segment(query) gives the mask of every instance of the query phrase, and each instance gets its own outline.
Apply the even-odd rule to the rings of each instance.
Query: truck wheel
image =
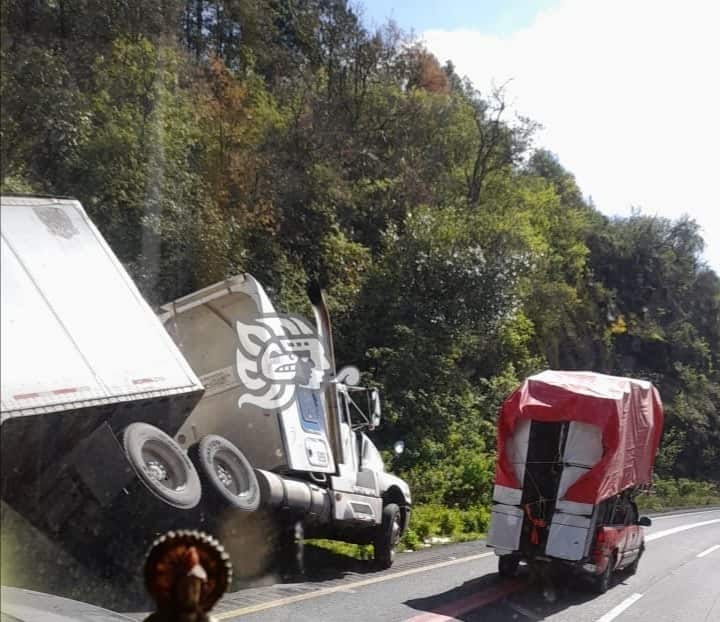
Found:
[[[383,508],[382,517],[382,523],[377,529],[376,537],[374,541],[374,557],[376,565],[383,570],[391,567],[394,561],[395,555],[395,549],[400,539],[402,527],[402,518],[399,506],[393,503],[389,503]]]
[[[608,559],[608,563],[604,571],[599,575],[595,577],[593,586],[596,593],[601,594],[606,593],[609,588],[616,561],[614,552]]]
[[[498,560],[498,572],[501,577],[509,578],[513,578],[517,576],[517,574],[519,563],[519,558],[513,555],[501,555]]]
[[[200,442],[190,447],[188,453],[200,474],[204,489],[210,501],[222,508],[229,507],[244,511],[256,511],[260,503],[260,491],[256,475],[250,463],[239,449],[224,437],[210,434],[203,437]]]
[[[633,575],[637,572],[640,560],[643,554],[645,549],[644,544],[642,544],[639,551],[637,558],[627,567],[627,572],[629,575]]]
[[[122,438],[125,453],[131,465],[140,479],[150,492],[165,503],[181,509],[191,509],[199,504],[201,497],[201,486],[199,476],[194,466],[179,444],[161,430],[147,423],[138,422],[130,425],[123,431]]]

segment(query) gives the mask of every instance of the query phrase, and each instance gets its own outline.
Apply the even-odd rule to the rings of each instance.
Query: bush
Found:
[[[421,541],[427,541],[435,532],[435,524],[429,513],[420,511],[422,506],[416,509],[411,517],[411,523],[415,532]]]
[[[466,509],[452,508],[436,504],[425,504],[414,507],[411,517],[411,529],[413,533],[412,538],[417,538],[418,543],[427,542],[433,537],[445,537],[455,540],[477,539],[483,535],[488,528],[490,513],[488,508],[484,506],[474,506]]]
[[[696,481],[683,478],[679,479],[657,479],[654,484],[654,488],[649,494],[641,495],[638,499],[638,505],[641,510],[660,511],[673,508],[712,505],[720,505],[720,491],[718,491],[717,485],[710,482]]]
[[[462,511],[449,508],[444,508],[444,510],[440,516],[439,533],[443,536],[452,538],[464,531],[464,524]]]
[[[484,506],[478,506],[462,511],[463,528],[463,532],[476,534],[485,532],[489,526],[490,512],[488,508]]]
[[[403,549],[412,551],[417,550],[421,547],[422,543],[422,539],[418,536],[417,532],[412,528],[408,528],[404,534],[401,540],[401,544]]]

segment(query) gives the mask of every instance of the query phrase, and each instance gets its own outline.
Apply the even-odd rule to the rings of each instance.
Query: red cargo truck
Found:
[[[526,380],[503,404],[498,421],[498,454],[488,546],[495,547],[501,575],[514,575],[520,563],[528,563],[535,575],[553,577],[559,569],[588,574],[598,592],[607,591],[613,571],[623,568],[635,571],[644,548],[642,527],[650,524],[649,518],[639,517],[634,498],[651,483],[653,466],[662,433],[663,411],[659,393],[649,382],[588,372],[545,371]]]

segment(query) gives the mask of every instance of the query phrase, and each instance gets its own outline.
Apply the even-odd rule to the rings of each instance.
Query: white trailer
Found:
[[[93,557],[99,526],[112,516],[108,529],[137,534],[151,508],[169,516],[186,515],[199,503],[201,494],[198,473],[172,437],[204,393],[201,383],[77,200],[3,196],[0,203],[1,229],[0,288],[2,301],[0,351],[1,382],[2,498],[36,526]]]

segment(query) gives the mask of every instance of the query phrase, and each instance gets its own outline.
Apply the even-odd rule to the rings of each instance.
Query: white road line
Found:
[[[634,593],[604,615],[595,622],[610,622],[631,606],[634,603],[644,596],[638,593]]]
[[[671,535],[676,533],[695,528],[712,524],[720,523],[720,518],[711,520],[688,524],[652,533],[645,536],[645,541],[648,542]]]
[[[670,514],[659,516],[649,516],[653,522],[660,520],[669,519],[687,516],[707,514],[706,513],[720,512],[720,507],[715,509],[692,512],[688,512],[676,514]]]
[[[493,551],[436,563],[357,581],[348,584],[318,589],[313,591],[294,595],[267,602],[222,612],[215,613],[213,617],[218,620],[227,620],[269,609],[332,594],[362,587],[441,568],[452,566],[495,555]]]
[[[720,544],[712,546],[711,547],[702,552],[697,555],[698,558],[701,558],[707,555],[708,555],[716,550],[720,549]]]

